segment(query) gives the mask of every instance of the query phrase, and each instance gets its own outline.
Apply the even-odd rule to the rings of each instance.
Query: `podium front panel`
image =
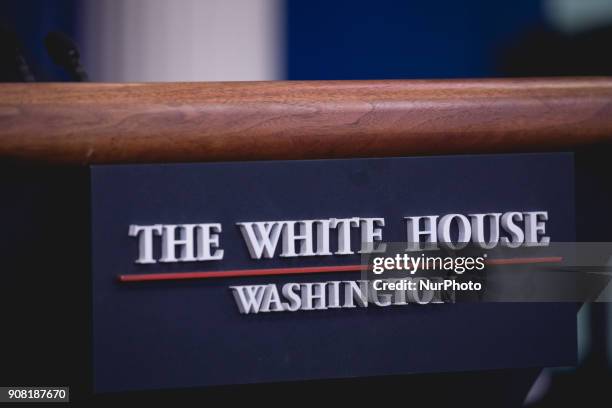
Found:
[[[546,235],[554,242],[575,242],[573,167],[572,153],[551,153],[400,158],[140,165],[103,165],[91,167],[94,386],[99,392],[402,374],[571,365],[576,359],[576,305],[571,303],[439,303],[380,306],[370,301],[366,306],[335,301],[328,292],[337,286],[342,293],[360,278],[359,244],[368,219],[385,219],[377,225],[383,242],[406,242],[406,217],[445,214],[504,213],[510,211],[547,211]],[[327,227],[328,247],[292,248],[280,228],[275,245],[267,250],[248,240],[265,230],[274,235],[272,221],[285,226],[293,220],[314,220],[311,228]],[[327,290],[323,301],[311,291],[318,287]],[[243,302],[251,290],[257,306]],[[193,234],[193,248],[187,248],[185,234]],[[348,226],[349,232],[341,237],[339,225]]]

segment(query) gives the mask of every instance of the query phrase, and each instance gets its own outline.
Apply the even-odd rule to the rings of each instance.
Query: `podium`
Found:
[[[36,382],[69,384],[74,401],[137,401],[192,397],[204,399],[267,398],[281,391],[316,401],[322,391],[348,401],[376,401],[393,396],[416,402],[487,404],[520,404],[541,368],[576,364],[576,304],[568,303],[410,304],[359,301],[360,245],[365,241],[405,242],[407,219],[463,214],[546,214],[546,234],[553,241],[607,241],[611,235],[605,172],[612,133],[612,80],[608,78],[566,78],[558,79],[122,84],[11,84],[0,85],[0,152],[3,199],[4,319],[7,331],[5,383]]]

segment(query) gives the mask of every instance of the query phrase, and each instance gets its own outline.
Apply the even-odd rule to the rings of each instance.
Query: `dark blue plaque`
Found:
[[[359,272],[349,272],[138,282],[119,282],[119,275],[351,265],[360,263],[360,255],[261,259],[252,260],[236,223],[250,221],[315,219],[351,217],[385,217],[384,242],[406,241],[405,216],[456,213],[462,214],[547,209],[549,216],[546,233],[555,242],[574,241],[573,155],[556,153],[441,157],[188,164],[93,166],[92,171],[94,379],[97,392],[429,372],[568,365],[574,363],[576,350],[575,304],[542,303],[440,304],[249,314],[240,314],[229,286],[352,280],[359,279]],[[138,240],[128,235],[129,225],[182,224],[192,223],[221,223],[220,245],[225,257],[219,261],[137,264]]]

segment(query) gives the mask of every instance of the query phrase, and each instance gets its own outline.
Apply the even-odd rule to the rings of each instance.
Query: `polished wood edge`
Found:
[[[0,161],[85,165],[89,164],[311,159],[567,150],[612,142],[612,77],[588,78],[543,78],[521,79],[363,81],[301,81],[210,83],[156,83],[128,84],[80,83],[0,84]]]

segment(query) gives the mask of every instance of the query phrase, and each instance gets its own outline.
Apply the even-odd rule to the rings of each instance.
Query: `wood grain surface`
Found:
[[[71,164],[216,161],[400,156],[500,152],[568,150],[612,141],[612,78],[558,78],[560,79],[352,81],[110,84],[80,83],[0,84],[0,160]]]

